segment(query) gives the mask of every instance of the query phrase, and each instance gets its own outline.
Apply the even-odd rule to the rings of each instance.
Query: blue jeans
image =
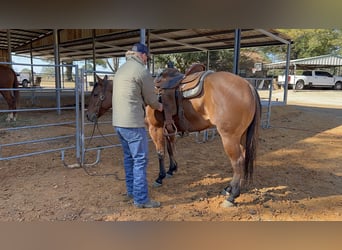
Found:
[[[134,204],[143,204],[149,201],[148,192],[148,186],[146,172],[147,167],[148,163],[148,143],[147,132],[145,128],[126,128],[114,126],[114,128],[118,135],[120,139],[123,150],[124,156],[124,164],[126,184],[127,194],[132,195],[133,193],[134,200]]]

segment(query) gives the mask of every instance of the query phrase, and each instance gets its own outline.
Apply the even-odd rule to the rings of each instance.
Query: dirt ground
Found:
[[[102,150],[99,164],[86,168],[68,168],[63,165],[60,153],[50,153],[17,159],[0,161],[0,221],[342,221],[342,104],[319,104],[319,99],[310,98],[314,103],[295,101],[293,92],[287,106],[277,105],[272,107],[270,128],[260,130],[260,137],[253,185],[245,189],[237,201],[237,207],[221,208],[220,204],[226,198],[220,194],[232,177],[232,169],[223,149],[219,135],[204,143],[197,143],[194,135],[177,139],[177,160],[180,167],[173,178],[165,180],[162,187],[153,188],[152,184],[158,173],[158,161],[152,143],[150,143],[150,160],[148,170],[149,189],[152,198],[161,202],[162,207],[154,209],[139,209],[134,207],[131,201],[124,200],[125,187],[121,147],[116,147]],[[0,133],[2,144],[13,140],[24,140],[58,133],[63,134],[74,131],[72,126],[67,125],[46,130],[8,131]],[[36,112],[20,114],[15,126],[28,124],[68,120],[74,116],[73,111],[65,111],[58,117],[55,112]],[[103,124],[100,128],[102,133],[113,132],[110,125]],[[87,161],[93,162],[96,154],[92,152],[86,156]],[[67,153],[65,162],[74,163],[75,159]],[[102,137],[93,144],[107,144]],[[10,126],[1,121],[1,127]],[[91,135],[91,126],[86,132]],[[24,150],[17,146],[15,150]],[[30,147],[36,147],[34,142]],[[342,100],[341,93],[338,100]]]

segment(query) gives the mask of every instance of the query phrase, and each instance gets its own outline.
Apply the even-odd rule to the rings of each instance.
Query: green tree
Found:
[[[95,62],[96,66],[101,66],[105,68],[107,68],[107,61],[104,59],[96,59]],[[93,60],[87,60],[86,64],[84,68],[87,70],[91,71],[94,70],[94,65]]]
[[[73,61],[71,60],[66,60],[65,63],[66,64],[65,69],[65,76],[68,82],[69,81],[73,81],[72,72],[73,66]],[[82,68],[86,70],[87,70],[91,71],[95,69],[94,68],[93,60],[88,60],[85,66],[81,67]],[[101,67],[107,68],[107,63],[108,63],[106,59],[96,59],[95,61],[96,65],[103,66]]]
[[[188,67],[192,64],[197,62],[206,64],[206,61],[203,59],[207,56],[205,52],[189,52],[187,53],[177,53],[162,55],[156,55],[154,58],[155,62],[155,66],[156,70],[165,68],[167,64],[171,61],[174,65],[174,67],[178,69],[181,72],[185,72]]]
[[[340,29],[279,29],[280,32],[287,35],[292,38],[293,42],[291,49],[291,59],[295,59],[318,56],[320,55],[333,54],[341,55],[342,53],[341,49],[342,43],[342,33]],[[263,48],[264,53],[269,55],[276,56],[280,60],[286,60],[286,46],[269,46]]]
[[[112,65],[109,60],[110,59],[106,59],[106,63],[108,67],[109,67],[112,72],[116,72],[117,71],[119,67],[120,59],[119,57],[113,57],[112,60]]]
[[[169,61],[173,62],[175,68],[176,68],[181,72],[185,72],[192,64],[196,63],[200,63],[204,64],[208,69],[207,62],[207,52],[188,52],[186,53],[178,53],[163,55],[159,55],[155,56],[155,66],[156,70],[166,68]],[[228,71],[232,69],[233,61],[233,52],[226,50],[219,50],[215,51],[209,51],[209,64],[210,62],[209,68],[216,71],[221,70]]]
[[[209,51],[209,68],[207,64],[208,57],[207,52],[180,53],[163,55],[159,55],[155,56],[155,68],[157,71],[165,68],[168,62],[172,61],[174,65],[179,71],[184,73],[193,63],[202,63],[208,68],[215,71],[228,71],[232,72],[234,63],[234,50],[223,49],[221,50]],[[240,68],[246,72],[251,70],[254,66],[254,62],[266,62],[267,58],[261,50],[248,48],[250,49],[241,49],[241,53],[239,61]]]
[[[55,75],[55,67],[51,66],[45,66],[47,67],[42,67],[42,71],[41,71],[44,75],[53,76]]]

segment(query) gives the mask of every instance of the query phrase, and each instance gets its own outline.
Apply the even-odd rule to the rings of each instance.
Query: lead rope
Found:
[[[84,163],[81,167],[85,172],[87,175],[92,176],[99,176],[103,177],[110,176],[114,176],[116,180],[121,181],[125,181],[125,178],[119,178],[117,174],[118,173],[106,173],[104,174],[90,173]],[[88,148],[93,138],[95,133],[95,132],[96,127],[99,133],[109,144],[113,145],[115,143],[113,142],[108,140],[103,134],[99,128],[98,123],[98,119],[96,119],[96,121],[94,123],[91,135],[89,140],[85,148],[85,150]],[[105,90],[107,86],[107,80],[105,80],[105,87],[103,93],[100,97],[98,103],[99,104],[98,106],[97,115],[98,113],[102,103],[105,98]]]

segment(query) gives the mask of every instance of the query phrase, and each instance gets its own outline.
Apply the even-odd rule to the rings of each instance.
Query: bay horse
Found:
[[[19,85],[16,74],[14,70],[8,66],[4,65],[0,65],[0,93],[1,93],[8,105],[8,109],[10,110],[14,110],[14,112],[8,114],[6,121],[12,121],[10,120],[16,121],[17,114],[16,114],[15,110],[17,109],[17,105],[19,102],[19,90],[15,90],[19,88]],[[13,91],[9,90],[1,90],[2,89],[14,89]]]
[[[159,175],[155,182],[155,186],[162,185],[162,180],[168,175],[172,176],[173,172],[177,170],[178,166],[173,153],[175,138],[178,133],[198,132],[215,126],[223,144],[224,150],[230,160],[234,172],[232,180],[224,189],[224,193],[230,195],[222,202],[221,207],[235,206],[235,200],[240,194],[241,186],[247,181],[251,181],[255,162],[261,115],[261,106],[259,94],[249,82],[241,77],[226,71],[214,72],[207,71],[195,72],[189,71],[184,75],[174,68],[167,68],[157,76],[154,81],[164,107],[163,113],[146,106],[146,121],[151,138],[155,145],[159,161]],[[94,122],[111,107],[112,85],[98,77],[98,82],[93,89],[89,101],[87,113],[88,120]],[[185,76],[193,77],[196,74],[201,74],[201,79],[195,92],[195,87],[191,89],[182,91]],[[169,155],[170,164],[167,174],[164,165],[165,155],[165,147]]]

